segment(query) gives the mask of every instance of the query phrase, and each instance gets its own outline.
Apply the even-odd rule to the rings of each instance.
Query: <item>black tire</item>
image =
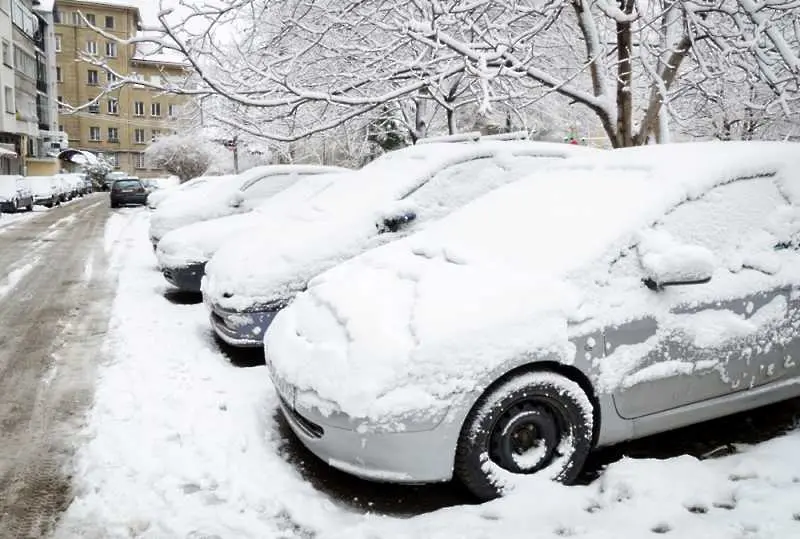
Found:
[[[516,475],[530,475],[544,470],[555,480],[567,484],[575,481],[593,446],[594,408],[586,394],[578,384],[563,376],[547,371],[526,372],[510,377],[488,391],[480,398],[468,415],[462,427],[456,451],[454,466],[455,476],[479,499],[488,500],[501,496],[506,487],[514,487],[505,480]],[[526,464],[521,455],[526,452],[537,459]]]
[[[118,208],[119,205],[116,203],[111,201],[110,206],[113,209]]]

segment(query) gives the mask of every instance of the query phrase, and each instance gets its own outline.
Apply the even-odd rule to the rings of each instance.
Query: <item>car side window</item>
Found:
[[[743,259],[764,252],[772,251],[777,241],[772,225],[779,214],[790,206],[771,177],[760,177],[739,180],[714,188],[698,199],[685,202],[664,216],[653,228],[667,232],[680,243],[705,247],[713,252],[719,264],[734,271],[742,267]]]
[[[438,172],[424,184],[404,198],[405,206],[412,207],[418,222],[440,218],[461,207],[484,194],[512,181],[522,178],[532,167],[531,161],[542,159],[534,157],[520,157],[505,159],[490,157],[482,157],[450,166]]]
[[[713,253],[717,264],[721,267],[736,272],[745,267],[760,269],[769,264],[780,237],[776,232],[775,224],[786,211],[791,208],[771,177],[762,177],[739,180],[716,187],[697,199],[685,201],[666,214],[643,233],[666,232],[671,239],[681,244],[707,248]],[[635,282],[641,280],[642,270],[635,243],[620,253],[612,262],[609,268],[610,276],[614,278],[628,278]]]
[[[242,188],[244,195],[247,200],[261,200],[272,196],[292,185],[299,177],[297,174],[277,174],[267,176],[254,180]]]

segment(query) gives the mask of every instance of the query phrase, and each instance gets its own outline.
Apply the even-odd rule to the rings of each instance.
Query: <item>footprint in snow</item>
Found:
[[[672,529],[670,525],[662,522],[651,528],[651,532],[658,534],[664,534],[669,533]]]
[[[686,506],[687,511],[694,514],[706,514],[709,510],[707,506],[702,504],[693,504]]]

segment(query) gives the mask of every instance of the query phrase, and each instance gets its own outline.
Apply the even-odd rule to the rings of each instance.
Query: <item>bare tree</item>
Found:
[[[222,96],[239,108],[239,116],[220,118],[255,136],[288,142],[334,129],[396,101],[413,139],[425,135],[438,113],[452,132],[457,108],[475,104],[482,113],[499,104],[532,103],[550,93],[590,110],[614,147],[643,144],[652,136],[665,138],[665,107],[685,89],[681,83],[690,73],[692,88],[702,88],[738,69],[765,83],[770,92],[765,106],[777,105],[785,113],[791,113],[800,75],[800,3],[788,1],[724,0],[543,0],[372,0],[309,1],[305,0],[229,0],[225,2],[181,3],[181,9],[162,11],[158,17],[160,25],[125,43],[144,43],[182,56],[196,74],[193,84],[166,84],[161,89],[185,94]],[[88,59],[108,69],[103,59]]]

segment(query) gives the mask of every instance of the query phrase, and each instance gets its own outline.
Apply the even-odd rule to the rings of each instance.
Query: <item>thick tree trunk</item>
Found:
[[[631,23],[627,21],[616,21],[618,71],[616,95],[617,106],[616,147],[627,147],[633,145],[633,130],[632,123],[633,107],[631,86],[632,78],[632,67],[631,63],[632,47],[632,40]],[[631,14],[635,4],[635,0],[619,0],[621,11],[627,15]]]

